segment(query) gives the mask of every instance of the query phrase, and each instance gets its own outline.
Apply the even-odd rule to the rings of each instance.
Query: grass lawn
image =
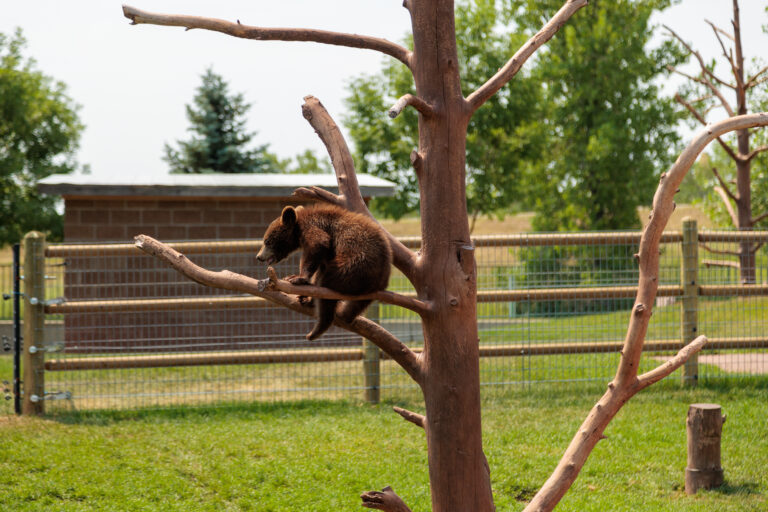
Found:
[[[346,402],[300,402],[148,411],[72,413],[46,419],[0,417],[0,510],[29,511],[236,511],[320,511],[359,510],[359,492],[391,484],[416,512],[430,509],[424,433],[390,411],[392,403],[375,406]],[[572,489],[558,507],[559,511],[735,511],[768,510],[768,386],[758,381],[727,386],[711,384],[689,392],[667,382],[634,398],[611,424]],[[543,387],[484,390],[484,437],[498,511],[519,511],[546,478],[602,389],[582,385],[555,390]],[[724,428],[723,457],[726,485],[690,498],[683,493],[685,454],[685,416],[689,403],[710,402],[721,403],[728,418]],[[398,402],[419,411],[419,402]]]

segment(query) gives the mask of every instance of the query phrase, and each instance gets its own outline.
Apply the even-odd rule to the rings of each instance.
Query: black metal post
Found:
[[[21,397],[20,386],[21,382],[20,375],[21,367],[20,363],[21,351],[21,332],[20,309],[20,244],[14,244],[12,249],[13,253],[13,279],[14,283],[13,296],[13,313],[14,335],[13,381],[14,407],[16,415],[21,414]]]

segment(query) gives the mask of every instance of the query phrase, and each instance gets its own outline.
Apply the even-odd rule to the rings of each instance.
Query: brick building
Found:
[[[290,195],[298,187],[319,186],[337,193],[337,185],[334,175],[286,174],[167,174],[153,177],[140,176],[52,175],[40,181],[37,189],[44,193],[64,198],[64,242],[130,242],[135,235],[142,233],[165,241],[180,240],[246,239],[260,238],[270,221],[274,219],[286,204],[300,204]],[[367,175],[358,175],[363,198],[392,195],[395,187],[391,182]]]
[[[140,176],[53,175],[38,184],[40,192],[63,197],[64,203],[64,238],[67,243],[117,242],[130,243],[136,234],[146,234],[165,242],[207,240],[253,240],[261,238],[268,224],[289,204],[301,204],[290,196],[297,187],[320,186],[336,193],[337,187],[334,175],[205,174],[201,175],[178,174],[148,178]],[[229,307],[178,311],[171,308],[107,313],[95,311],[65,315],[65,344],[68,351],[93,353],[158,352],[286,347],[305,343],[303,335],[310,330],[313,320],[281,308]],[[139,252],[114,254],[106,251],[67,257],[61,264],[64,274],[64,297],[66,301],[197,297],[212,295],[227,295],[231,292],[203,287],[180,276],[163,262]],[[252,248],[245,252],[234,243],[231,250],[198,250],[190,256],[193,261],[212,270],[227,269],[256,277],[265,277],[263,265],[257,265]],[[394,189],[392,182],[361,174],[358,178],[364,198],[391,195]],[[360,338],[335,329],[324,336],[326,344],[359,343]],[[297,273],[298,257],[294,256],[276,267],[281,276]]]

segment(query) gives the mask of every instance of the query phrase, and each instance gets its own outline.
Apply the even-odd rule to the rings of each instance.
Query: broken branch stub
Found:
[[[386,512],[411,512],[411,510],[397,494],[393,490],[391,487],[387,486],[381,491],[369,491],[361,494],[362,506],[368,508],[382,510]]]

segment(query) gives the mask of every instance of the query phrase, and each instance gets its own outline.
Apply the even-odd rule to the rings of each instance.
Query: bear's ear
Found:
[[[283,224],[287,226],[291,226],[296,223],[297,218],[296,215],[296,210],[291,206],[286,206],[283,210],[281,216],[281,220]]]

